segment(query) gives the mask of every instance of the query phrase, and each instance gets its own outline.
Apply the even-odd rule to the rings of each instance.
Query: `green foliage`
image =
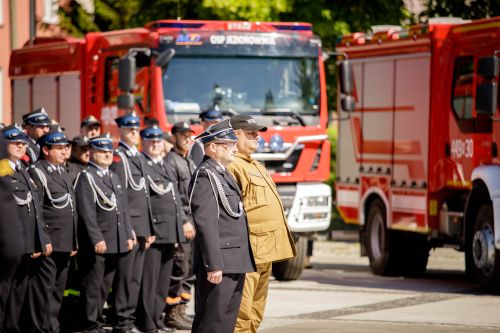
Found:
[[[203,0],[202,7],[210,11],[213,15],[219,19],[232,20],[266,21],[274,21],[279,20],[280,14],[288,12],[292,9],[290,0],[276,0],[272,1],[266,0]]]
[[[457,0],[427,0],[425,5],[426,9],[420,16],[421,20],[425,21],[429,17],[446,17],[450,16],[459,17],[466,19],[478,19],[500,15],[500,0],[473,0],[469,1]]]

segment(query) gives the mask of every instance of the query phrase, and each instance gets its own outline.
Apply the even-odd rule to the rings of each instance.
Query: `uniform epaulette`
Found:
[[[4,176],[11,175],[15,172],[14,171],[10,166],[8,160],[9,159],[4,159],[0,160],[0,176]]]

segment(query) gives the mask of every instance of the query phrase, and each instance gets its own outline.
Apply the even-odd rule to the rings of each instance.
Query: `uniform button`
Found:
[[[153,222],[156,222],[156,219],[153,219]]]
[[[118,225],[120,225],[120,222],[118,222]]]
[[[231,244],[229,242],[225,245],[229,246]]]

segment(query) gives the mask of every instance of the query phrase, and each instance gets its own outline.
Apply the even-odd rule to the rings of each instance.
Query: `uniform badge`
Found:
[[[148,165],[151,166],[153,165],[152,161],[148,161]]]
[[[128,157],[132,157],[132,153],[128,150],[127,149],[126,154]]]
[[[54,169],[50,166],[49,167],[48,165],[47,170],[50,174],[53,170]]]
[[[216,169],[218,172],[222,172],[223,171],[221,167],[218,165],[217,164]]]
[[[99,170],[96,172],[98,176],[102,178],[103,177],[103,173]]]

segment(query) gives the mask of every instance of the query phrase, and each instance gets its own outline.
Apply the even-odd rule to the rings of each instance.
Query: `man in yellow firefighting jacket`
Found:
[[[234,332],[256,332],[263,318],[267,296],[269,280],[273,262],[284,260],[296,256],[296,251],[293,240],[287,225],[285,213],[275,184],[264,166],[249,156],[256,151],[259,136],[258,132],[267,131],[266,127],[259,125],[251,116],[239,115],[229,119],[238,139],[237,145],[238,151],[233,162],[227,168],[234,176],[241,190],[244,207],[248,220],[250,241],[257,268],[256,272],[246,274],[242,300]]]

